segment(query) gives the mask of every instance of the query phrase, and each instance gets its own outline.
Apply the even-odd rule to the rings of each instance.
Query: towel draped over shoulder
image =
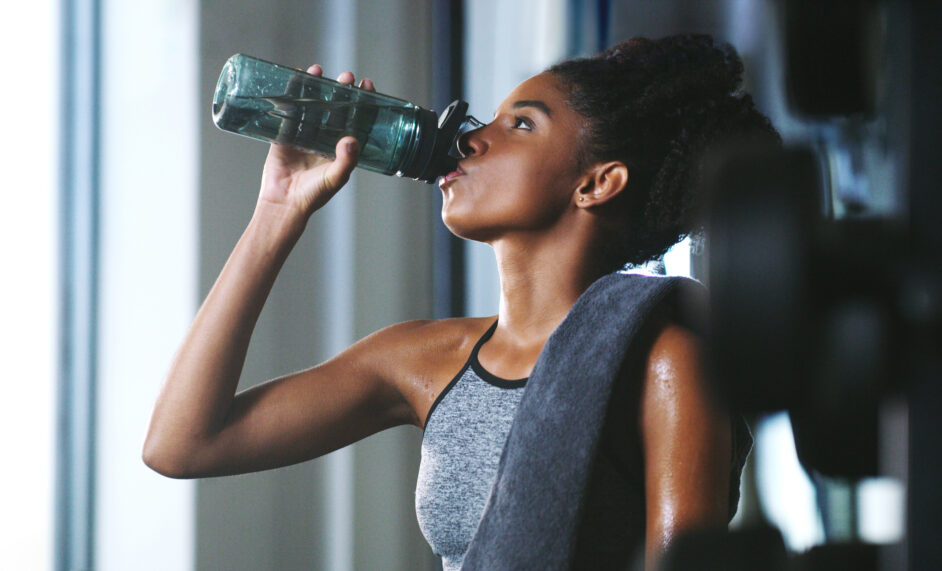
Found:
[[[598,447],[612,388],[633,342],[652,312],[670,296],[685,306],[705,306],[705,290],[700,283],[687,278],[651,276],[618,272],[600,278],[586,290],[545,344],[531,374],[505,444],[487,506],[463,562],[462,569],[488,570],[501,569],[568,569],[574,557],[578,528],[586,495],[586,487]],[[746,425],[737,415],[730,486],[731,517],[739,500],[739,476],[752,442]]]

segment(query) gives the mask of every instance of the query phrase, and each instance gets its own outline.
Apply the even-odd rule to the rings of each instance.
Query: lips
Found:
[[[463,170],[459,166],[457,169],[441,177],[439,181],[439,186],[442,187],[457,178],[465,174]]]

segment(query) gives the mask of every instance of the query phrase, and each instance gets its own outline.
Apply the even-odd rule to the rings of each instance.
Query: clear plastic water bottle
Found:
[[[459,100],[452,103],[438,118],[434,112],[398,98],[341,84],[331,80],[238,53],[227,60],[218,81],[213,101],[213,122],[221,129],[264,141],[276,143],[333,158],[336,142],[347,134],[356,137],[360,145],[358,165],[372,171],[430,182],[456,169],[456,158],[460,157],[458,138],[465,132],[482,124],[467,114],[467,103]]]

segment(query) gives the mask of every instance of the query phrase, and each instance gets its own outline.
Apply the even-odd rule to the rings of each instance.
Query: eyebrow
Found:
[[[543,112],[547,117],[552,118],[552,114],[549,108],[543,101],[537,100],[520,100],[513,103],[513,108],[516,109],[527,107],[531,107],[536,108]]]

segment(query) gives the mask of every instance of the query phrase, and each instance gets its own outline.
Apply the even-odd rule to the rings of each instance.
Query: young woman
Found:
[[[740,89],[742,65],[732,48],[715,45],[708,36],[677,36],[659,40],[633,39],[591,59],[566,61],[521,83],[501,104],[490,123],[462,137],[460,167],[440,180],[445,225],[458,236],[493,246],[502,282],[498,316],[401,323],[372,334],[323,364],[235,394],[251,333],[280,268],[311,217],[345,184],[357,160],[357,141],[350,136],[338,142],[334,161],[273,145],[266,160],[256,212],[200,310],[171,367],[155,407],[143,459],[153,469],[170,477],[189,478],[266,470],[317,457],[390,427],[409,423],[426,430],[416,503],[421,527],[448,570],[460,567],[485,511],[502,509],[487,505],[504,445],[527,384],[536,400],[541,389],[528,379],[538,360],[560,360],[620,343],[606,328],[592,338],[570,339],[541,354],[547,341],[594,282],[626,265],[656,259],[694,228],[698,158],[711,143],[738,133],[763,133],[773,141],[778,136]],[[603,414],[589,420],[602,428],[590,464],[587,491],[577,500],[575,538],[555,566],[626,566],[640,541],[650,567],[677,533],[697,527],[725,526],[735,506],[742,460],[731,415],[709,399],[697,337],[667,295],[633,318],[641,324],[622,355],[641,356],[636,365],[619,367]],[[555,378],[552,382],[564,391],[578,381],[580,393],[591,393],[596,379]],[[502,522],[497,527],[527,527],[527,522]],[[533,414],[520,414],[521,434]],[[351,85],[355,77],[347,71],[338,80]],[[528,451],[508,452],[507,464]],[[541,482],[552,481],[554,474],[537,474]],[[359,87],[373,89],[368,78]]]

